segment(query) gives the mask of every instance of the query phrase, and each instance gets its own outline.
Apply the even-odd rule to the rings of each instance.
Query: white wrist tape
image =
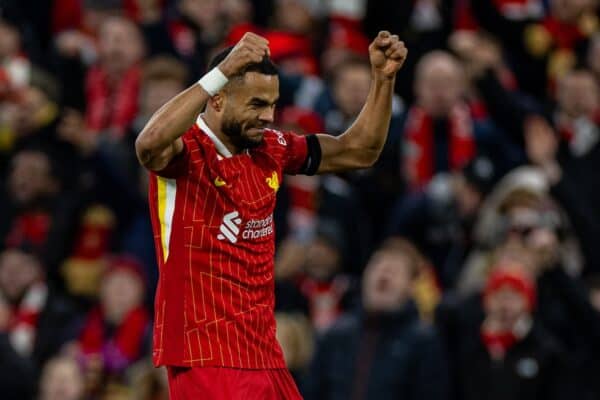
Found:
[[[211,96],[213,96],[221,90],[228,82],[228,78],[216,67],[215,67],[201,78],[197,83]]]

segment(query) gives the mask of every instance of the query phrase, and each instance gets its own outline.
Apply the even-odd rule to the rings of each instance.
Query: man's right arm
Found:
[[[194,84],[176,96],[159,109],[151,118],[138,137],[135,144],[137,157],[140,163],[148,169],[154,171],[159,171],[167,167],[173,158],[182,152],[184,146],[181,137],[195,122],[198,115],[212,95],[199,84]],[[228,78],[235,75],[248,64],[261,61],[264,56],[269,54],[268,44],[267,40],[255,34],[247,33],[236,45],[229,55],[219,64],[218,68],[223,75]]]

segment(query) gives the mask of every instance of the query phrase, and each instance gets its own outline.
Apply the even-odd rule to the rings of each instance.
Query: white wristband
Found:
[[[201,78],[197,83],[211,96],[213,96],[221,90],[228,82],[228,78],[216,67],[215,67]]]

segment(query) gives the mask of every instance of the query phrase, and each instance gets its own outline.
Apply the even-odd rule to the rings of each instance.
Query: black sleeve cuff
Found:
[[[321,162],[322,154],[320,143],[318,139],[317,135],[306,135],[307,149],[307,156],[305,161],[300,171],[302,174],[311,176],[316,174],[319,168]]]

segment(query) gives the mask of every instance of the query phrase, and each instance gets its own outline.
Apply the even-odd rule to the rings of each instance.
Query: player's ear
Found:
[[[223,91],[220,91],[213,96],[209,99],[209,103],[214,110],[218,112],[219,112],[223,109],[224,95]]]

